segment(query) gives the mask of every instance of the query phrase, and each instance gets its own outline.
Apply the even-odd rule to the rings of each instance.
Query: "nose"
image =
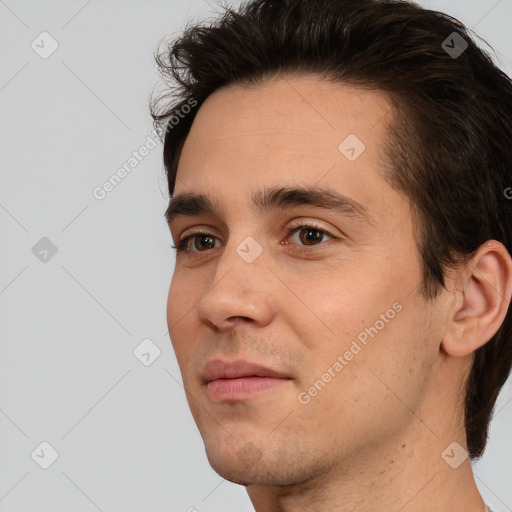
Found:
[[[273,297],[271,283],[276,280],[266,265],[267,261],[262,247],[253,240],[246,239],[236,245],[228,243],[215,268],[215,274],[204,291],[202,298],[198,303],[197,310],[199,321],[212,325],[219,330],[231,329],[236,323],[245,322],[252,322],[261,326],[268,324],[271,320],[273,313]]]

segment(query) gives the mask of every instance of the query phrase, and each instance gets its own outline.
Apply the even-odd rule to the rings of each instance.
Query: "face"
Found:
[[[217,91],[203,104],[195,120],[180,159],[174,197],[184,194],[205,194],[215,205],[214,213],[195,208],[194,215],[176,215],[170,224],[174,243],[188,239],[178,255],[169,293],[167,314],[170,335],[182,375],[187,398],[213,468],[225,478],[241,484],[284,485],[302,482],[336,467],[340,470],[395,442],[410,425],[413,411],[420,407],[439,348],[439,334],[435,328],[435,313],[420,295],[420,261],[414,237],[410,204],[384,181],[382,159],[386,121],[392,115],[385,95],[310,78],[288,77],[249,87],[234,86]],[[275,188],[301,188],[307,192],[326,190],[345,198],[344,207],[323,200],[317,205],[299,195],[288,195],[288,200],[254,204],[252,200]]]

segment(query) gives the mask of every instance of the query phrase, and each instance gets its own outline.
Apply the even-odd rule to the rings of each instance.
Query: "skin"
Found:
[[[468,264],[451,272],[446,288],[435,301],[427,302],[420,293],[421,271],[409,202],[384,180],[381,158],[388,121],[393,117],[387,96],[310,77],[287,76],[249,87],[231,86],[211,94],[198,113],[180,158],[175,194],[194,191],[216,198],[221,206],[220,214],[178,219],[170,225],[175,244],[195,228],[216,238],[215,248],[209,248],[197,237],[189,243],[189,253],[178,253],[169,293],[167,314],[170,335],[182,375],[187,398],[213,468],[223,477],[246,487],[256,511],[320,511],[483,512],[484,506],[467,459],[455,470],[440,456],[454,440],[466,449],[461,390],[475,349],[487,342],[502,324],[512,289],[512,261],[504,246],[494,241],[484,244]],[[200,374],[206,362],[214,358],[252,360],[292,377],[280,387],[238,402],[216,403],[207,398]],[[376,224],[309,206],[255,215],[249,206],[252,192],[265,186],[327,186],[365,205]],[[397,302],[403,307],[307,404],[299,403],[298,394],[308,390],[349,348],[360,332],[371,326]],[[340,238],[333,243],[328,233],[312,248],[298,230],[290,232],[289,225],[296,219],[317,223],[319,229]],[[348,134],[357,134],[367,149],[352,163],[337,148]],[[250,235],[264,250],[252,264],[241,258],[235,248]]]

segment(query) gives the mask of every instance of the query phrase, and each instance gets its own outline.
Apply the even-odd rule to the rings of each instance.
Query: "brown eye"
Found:
[[[202,245],[207,246],[206,248],[212,249],[215,245],[214,237],[211,236],[206,234],[200,234],[198,235],[193,235],[192,238],[194,245],[195,248],[202,252],[201,247]],[[199,243],[196,242],[199,240]]]
[[[215,243],[216,237],[212,235],[204,233],[198,233],[190,235],[184,238],[179,242],[177,246],[172,247],[177,250],[178,253],[182,252],[186,252],[197,253],[205,252],[209,249],[215,248]],[[194,241],[193,245],[194,249],[189,249],[189,241]],[[206,250],[203,250],[204,246],[206,246]]]
[[[335,237],[325,230],[319,228],[315,226],[309,225],[299,225],[291,230],[290,233],[294,233],[292,237],[297,236],[296,240],[298,240],[297,245],[301,245],[306,247],[310,246],[314,246],[321,245],[324,236],[327,236],[331,239],[335,239]]]
[[[315,228],[304,228],[299,231],[299,239],[306,245],[316,245],[315,242],[321,242],[324,235],[324,232]]]

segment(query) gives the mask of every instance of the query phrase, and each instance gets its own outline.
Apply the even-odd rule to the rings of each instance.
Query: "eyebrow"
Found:
[[[275,210],[283,210],[306,205],[336,212],[343,215],[356,217],[375,227],[375,220],[364,206],[353,199],[330,189],[312,187],[277,187],[258,190],[252,194],[252,209],[257,213],[263,213]],[[220,210],[218,202],[203,194],[189,193],[182,193],[173,197],[165,213],[165,217],[169,226],[178,218],[191,217],[202,215],[212,215],[217,216]]]

